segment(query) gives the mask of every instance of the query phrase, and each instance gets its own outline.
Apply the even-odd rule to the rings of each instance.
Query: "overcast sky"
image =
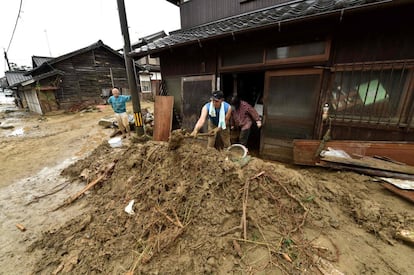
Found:
[[[20,0],[0,0],[0,45],[1,49],[0,66],[0,77],[3,77],[7,67],[4,57],[4,51],[6,49],[9,61],[21,65],[31,66],[31,55],[56,57],[90,45],[100,40],[107,45],[114,49],[119,49],[123,47],[123,43],[117,6],[117,0],[23,0],[21,11],[12,42],[9,46],[19,9]],[[180,28],[179,8],[165,0],[125,0],[127,18],[131,43],[136,42],[138,38],[164,30],[167,34]]]

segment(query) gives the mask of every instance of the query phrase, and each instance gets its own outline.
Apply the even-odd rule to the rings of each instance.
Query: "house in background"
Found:
[[[8,86],[7,80],[5,76],[0,78],[0,93],[4,95],[2,96],[9,97],[13,97],[14,93],[13,91],[7,88]]]
[[[23,87],[21,84],[22,82],[27,81],[31,79],[31,76],[28,76],[28,71],[24,70],[19,70],[15,71],[7,71],[5,72],[5,76],[7,84],[6,85],[7,89],[9,89],[13,91],[13,95],[16,99],[20,108],[27,108],[28,106],[28,101],[27,101],[23,91]]]
[[[182,29],[140,47],[129,53],[136,60],[148,55],[160,58],[161,72],[169,93],[175,97],[175,108],[182,114],[183,128],[192,129],[199,115],[201,106],[208,101],[212,90],[217,89],[223,90],[227,99],[236,94],[253,105],[263,105],[264,126],[252,136],[251,147],[257,146],[262,156],[288,162],[293,160],[293,140],[298,139],[321,139],[329,127],[332,139],[372,141],[414,141],[414,77],[414,37],[411,33],[414,2],[405,0],[249,0],[209,0],[169,0],[180,7]],[[322,120],[324,105],[328,110],[330,119]]]
[[[36,56],[32,56],[32,68],[34,69],[42,65],[42,64],[51,60],[55,58],[51,57],[37,56]]]
[[[60,110],[67,110],[71,111],[78,110],[86,106],[96,104],[102,104],[109,95],[112,87],[119,87],[123,94],[129,94],[124,58],[119,53],[103,43],[101,40],[89,46],[55,58],[32,56],[33,69],[28,72],[20,72],[19,77],[24,77],[18,80],[15,72],[6,72],[7,79],[16,79],[16,82],[9,82],[10,87],[18,87],[19,92],[26,106],[32,111],[42,114],[53,111]]]
[[[151,57],[150,55],[146,55],[134,61],[141,69],[138,73],[139,78],[141,87],[142,97],[144,99],[153,99],[156,94],[157,96],[160,92],[161,79],[160,64],[159,58],[155,57]],[[153,42],[168,35],[163,31],[159,32],[155,33],[141,38],[136,42],[131,45],[132,50],[134,50],[148,44]]]

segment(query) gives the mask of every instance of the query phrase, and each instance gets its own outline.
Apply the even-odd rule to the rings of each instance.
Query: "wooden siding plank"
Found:
[[[172,118],[173,112],[174,96],[155,96],[154,113],[154,128],[153,139],[156,141],[168,141],[172,127]]]
[[[321,161],[317,163],[317,166],[319,166],[336,169],[337,170],[348,170],[357,172],[363,174],[373,176],[391,178],[414,181],[414,175],[407,174],[382,170],[375,169],[355,166],[336,163]]]
[[[360,159],[351,158],[347,158],[331,156],[325,156],[320,158],[321,160],[331,162],[360,167],[375,169],[393,172],[409,174],[414,175],[414,166],[396,164],[394,163],[378,159],[367,157],[363,157]]]
[[[290,1],[292,0],[257,0],[241,4],[239,0],[212,0],[208,1],[204,0],[193,0],[181,5],[180,10],[182,28],[188,28],[197,25],[240,14],[275,5]]]
[[[391,184],[387,183],[382,183],[383,187],[396,194],[414,203],[414,191],[411,191],[400,189],[396,187]]]
[[[329,141],[325,143],[324,148],[330,147],[330,148],[343,150],[351,155],[353,154],[365,156],[382,156],[410,165],[414,165],[414,142],[397,142],[389,141],[391,142],[383,141],[385,142],[377,141]],[[304,165],[314,165],[318,160],[318,158],[314,156],[320,144],[320,140],[293,140],[293,159],[295,164]]]

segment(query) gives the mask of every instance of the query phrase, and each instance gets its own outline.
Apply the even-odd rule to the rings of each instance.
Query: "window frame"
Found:
[[[290,57],[278,59],[267,59],[268,53],[270,51],[270,47],[266,47],[265,49],[264,58],[264,63],[267,65],[276,65],[289,64],[304,63],[313,62],[328,61],[330,56],[331,44],[332,42],[330,38],[326,38],[321,40],[302,43],[290,44],[285,45],[281,45],[275,48],[284,47],[286,47],[300,45],[304,45],[313,43],[318,42],[325,42],[325,49],[323,54],[303,56],[297,57]]]
[[[414,107],[410,105],[414,104],[414,60],[396,60],[398,61],[380,62],[371,62],[349,63],[337,64],[330,69],[331,73],[329,79],[329,84],[326,96],[326,102],[329,102],[330,106],[330,118],[335,124],[348,123],[354,123],[367,126],[372,125],[376,127],[379,125],[401,128],[408,127],[412,124],[413,118]],[[384,116],[385,112],[383,111],[380,115],[374,113],[364,116],[359,112],[355,114],[342,114],[337,112],[333,112],[331,103],[333,84],[337,73],[349,72],[353,72],[358,75],[362,72],[366,72],[368,73],[372,71],[379,72],[390,71],[393,70],[401,70],[400,75],[406,72],[405,82],[401,84],[401,93],[395,113],[392,117],[385,121]]]
[[[266,58],[270,47],[267,45],[257,45],[253,47],[258,48],[262,51],[261,62],[236,65],[229,65],[227,66],[223,65],[223,60],[227,51],[231,50],[230,48],[220,53],[218,59],[219,69],[222,71],[226,71],[238,69],[243,69],[258,68],[266,66],[270,66],[285,65],[303,63],[322,62],[326,62],[329,60],[331,48],[332,41],[330,37],[315,41],[308,41],[304,43],[287,44],[286,46],[304,45],[316,42],[325,42],[325,49],[323,54],[306,56],[289,58],[267,60]],[[242,50],[249,50],[249,48],[245,48],[247,49]],[[278,46],[282,48],[282,45]]]

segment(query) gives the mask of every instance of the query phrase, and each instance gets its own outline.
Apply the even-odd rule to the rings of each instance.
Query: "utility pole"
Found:
[[[139,95],[140,90],[140,85],[137,85],[137,81],[135,72],[134,67],[134,63],[132,59],[128,54],[131,50],[130,40],[125,8],[124,0],[117,0],[118,9],[120,20],[121,29],[124,40],[124,45],[123,49],[126,69],[128,82],[132,99],[133,108],[135,125],[136,133],[140,136],[144,134],[143,121],[141,110]]]
[[[11,71],[11,69],[7,54],[6,50],[4,48],[4,57],[8,67],[8,70]]]
[[[52,55],[51,51],[48,37],[47,31],[45,28],[44,33],[45,31],[46,40],[49,51],[49,57],[52,57]]]

